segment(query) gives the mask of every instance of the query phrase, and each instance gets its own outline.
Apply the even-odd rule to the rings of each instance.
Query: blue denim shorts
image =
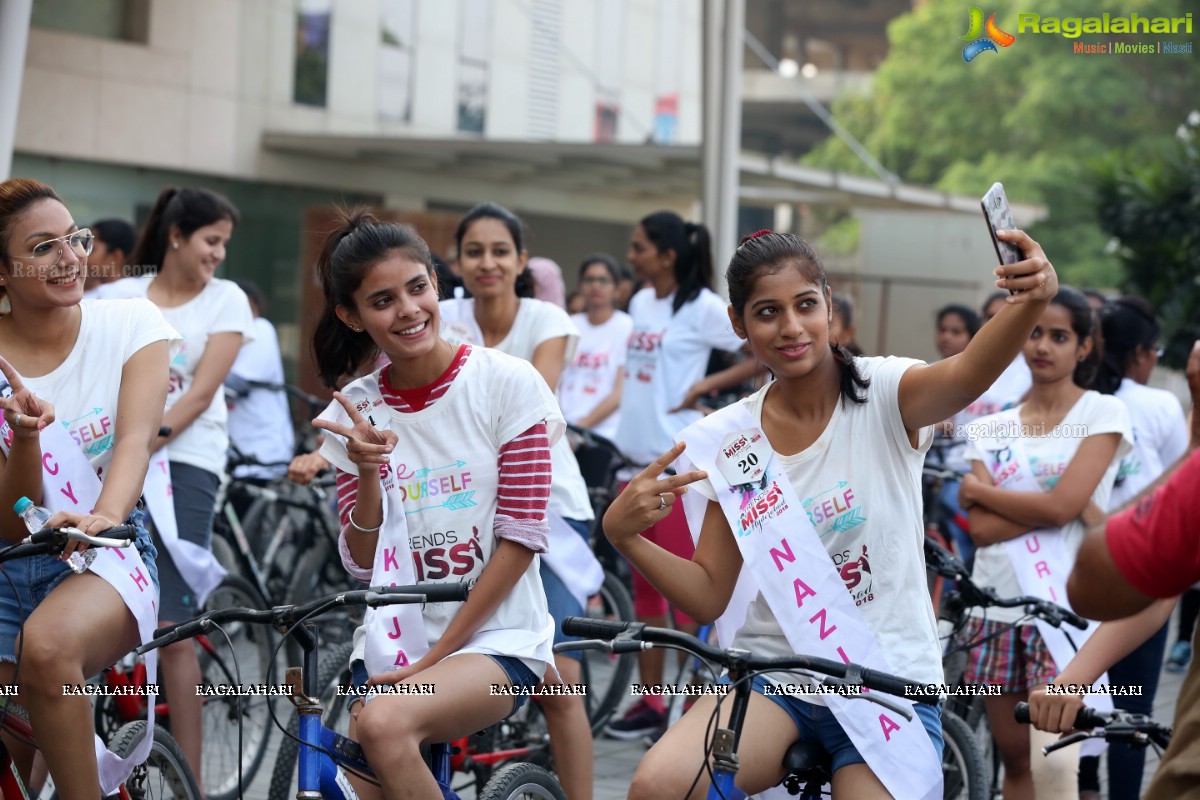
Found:
[[[771,701],[788,713],[798,730],[800,741],[814,742],[831,755],[833,773],[842,767],[866,762],[829,708],[806,702],[796,695],[766,695],[766,699]],[[928,733],[940,763],[944,746],[941,721],[941,706],[913,702],[913,709]],[[765,687],[770,683],[764,676],[756,675],[753,680],[753,690],[761,695],[765,695]],[[726,675],[718,681],[723,684],[732,683]]]
[[[485,654],[498,664],[505,672],[512,686],[530,689],[539,685],[542,681],[517,657]],[[359,689],[366,685],[368,677],[364,661],[356,660],[351,663],[352,687]],[[519,694],[514,696],[513,708],[506,717],[516,713],[528,700],[529,695]]]
[[[67,576],[74,574],[70,567],[56,556],[44,555],[11,560],[0,565],[0,661],[15,661],[15,643],[19,631],[32,612]],[[156,559],[157,553],[144,525],[145,515],[141,509],[135,508],[126,522],[137,527],[137,536],[134,542],[158,594],[159,583]]]

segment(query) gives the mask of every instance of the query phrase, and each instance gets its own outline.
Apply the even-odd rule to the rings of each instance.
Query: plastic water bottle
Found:
[[[28,497],[21,497],[14,506],[14,510],[23,520],[31,535],[44,529],[52,514],[49,510],[35,505]],[[93,548],[81,552],[73,552],[66,562],[75,573],[80,574],[86,571],[96,556],[96,552]]]

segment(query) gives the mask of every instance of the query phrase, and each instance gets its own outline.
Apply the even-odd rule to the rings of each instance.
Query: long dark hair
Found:
[[[673,269],[677,287],[672,305],[672,313],[678,312],[684,305],[698,297],[703,289],[712,289],[714,272],[709,231],[704,225],[684,221],[679,215],[669,211],[660,211],[644,217],[639,223],[651,243],[662,253],[672,249],[676,255]]]
[[[355,333],[336,316],[337,306],[355,307],[353,296],[372,267],[394,251],[426,267],[428,274],[433,275],[433,266],[429,248],[411,226],[379,221],[368,208],[358,207],[351,210],[337,209],[337,227],[326,237],[317,264],[317,271],[326,300],[312,341],[313,355],[322,381],[331,388],[336,387],[343,376],[352,375],[378,355],[379,350],[370,335],[364,332]]]
[[[240,213],[234,205],[221,194],[203,188],[169,187],[161,192],[143,227],[141,235],[129,258],[133,274],[157,274],[162,266],[167,249],[170,227],[175,226],[186,240],[198,229],[226,219],[236,226],[240,220]]]
[[[1153,308],[1149,302],[1140,297],[1128,296],[1108,302],[1098,311],[1101,329],[1104,340],[1104,352],[1093,387],[1098,391],[1107,394],[1115,393],[1126,375],[1139,347],[1151,350],[1160,339],[1161,329]]]
[[[726,273],[731,305],[739,318],[744,320],[744,310],[758,278],[764,273],[773,274],[789,265],[798,269],[804,279],[819,286],[823,302],[828,302],[829,292],[827,275],[816,253],[806,241],[792,234],[780,233],[768,233],[745,239],[735,252]],[[839,368],[841,397],[861,405],[866,402],[865,390],[869,387],[871,381],[860,374],[851,354],[843,345],[830,341],[830,348]]]
[[[475,221],[486,218],[498,220],[505,226],[512,238],[517,255],[525,251],[523,238],[524,226],[519,217],[504,207],[493,202],[485,202],[477,205],[468,211],[459,222],[454,235],[460,262],[462,258],[462,241],[467,231]],[[527,265],[517,277],[514,289],[519,298],[533,298],[535,292],[534,275]]]
[[[1080,344],[1089,339],[1092,339],[1092,348],[1088,356],[1076,366],[1072,376],[1075,384],[1084,389],[1091,388],[1104,354],[1104,342],[1100,332],[1095,311],[1083,293],[1069,286],[1060,286],[1059,291],[1050,302],[1066,309],[1070,316],[1072,329],[1078,337]]]

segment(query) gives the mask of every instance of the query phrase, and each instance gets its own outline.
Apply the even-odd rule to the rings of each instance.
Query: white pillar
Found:
[[[0,5],[0,180],[6,180],[11,174],[16,125],[32,9],[32,0],[1,0]]]
[[[704,0],[702,64],[703,76],[703,120],[701,146],[702,200],[703,223],[714,235],[718,227],[719,212],[718,207],[720,151],[722,108],[723,44],[724,0]]]
[[[741,114],[741,87],[743,67],[743,33],[745,22],[745,0],[725,0],[725,13],[723,37],[721,126],[719,145],[719,164],[717,192],[718,213],[716,226],[713,230],[713,253],[718,287],[721,294],[725,295],[724,272],[737,245],[737,216],[739,192]]]

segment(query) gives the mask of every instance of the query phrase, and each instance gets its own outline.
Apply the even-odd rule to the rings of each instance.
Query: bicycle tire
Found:
[[[131,800],[156,800],[170,798],[177,800],[202,800],[202,796],[186,759],[172,736],[162,726],[154,725],[150,754],[145,762],[135,767],[132,774],[124,783]],[[143,720],[129,723],[118,730],[107,746],[114,754],[125,757],[130,755],[147,734],[147,722]]]
[[[332,648],[320,659],[318,669],[318,686],[322,688],[320,697],[323,706],[322,723],[346,735],[348,727],[348,716],[344,714],[348,697],[336,692],[336,686],[350,686],[351,680],[349,660],[353,647],[352,642],[346,642]],[[274,765],[267,795],[268,800],[294,800],[297,786],[297,766],[299,747],[294,737],[299,737],[299,717],[293,709],[286,729],[288,733],[280,744]],[[343,722],[340,727],[332,723]]]
[[[289,583],[284,600],[285,604],[300,604],[316,598],[359,587],[342,566],[336,547],[331,538],[320,533],[308,531],[310,541],[296,567]],[[331,611],[314,620],[322,646],[333,646],[350,640],[354,631],[363,621],[364,609],[360,606],[349,606]],[[287,643],[289,663],[300,663],[302,653],[293,640]]]
[[[628,693],[633,673],[636,666],[636,654],[613,655],[597,650],[582,650],[581,680],[588,688],[584,699],[593,734],[600,732]],[[586,615],[621,621],[636,621],[632,597],[620,578],[606,569],[603,583],[599,592],[601,607],[597,612],[588,607]]]
[[[234,800],[244,788],[249,787],[262,763],[269,745],[271,729],[267,694],[253,695],[216,695],[204,697],[202,706],[203,760],[202,777],[208,800]],[[201,646],[198,652],[203,684],[207,686],[230,684],[275,686],[274,672],[269,668],[275,640],[268,627],[235,622],[223,626],[233,645],[233,653],[222,634],[214,632],[206,637],[212,652]],[[237,576],[227,576],[207,600],[204,610],[231,607],[247,607],[264,609],[270,607],[251,583]],[[238,781],[239,760],[241,764],[241,785]],[[242,727],[239,753],[239,722]]]
[[[942,729],[944,744],[942,763],[944,782],[944,799],[949,800],[990,800],[990,777],[986,770],[984,760],[973,732],[965,721],[952,712],[944,709],[942,716]]]
[[[479,796],[479,800],[566,800],[566,795],[558,781],[549,773],[542,768],[530,763],[514,763],[498,769],[484,787]]]

